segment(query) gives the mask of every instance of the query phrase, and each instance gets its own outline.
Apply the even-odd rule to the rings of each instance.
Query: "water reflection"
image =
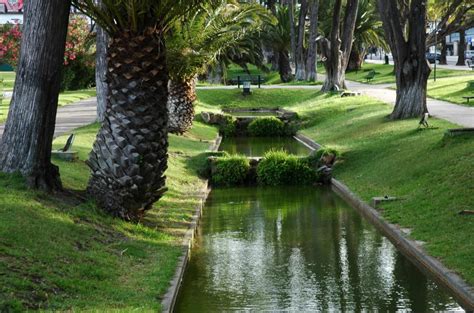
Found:
[[[204,312],[238,310],[340,311],[353,311],[376,310],[385,311],[408,310],[423,312],[437,310],[460,309],[453,299],[398,253],[388,240],[381,236],[352,209],[330,191],[295,187],[273,188],[260,188],[217,189],[212,192],[206,206],[195,248],[183,284],[176,310],[180,312]]]

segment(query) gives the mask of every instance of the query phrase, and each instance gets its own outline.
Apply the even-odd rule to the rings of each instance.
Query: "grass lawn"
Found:
[[[0,312],[19,311],[34,309],[57,311],[128,312],[159,312],[160,295],[165,292],[176,267],[178,257],[182,253],[180,242],[187,228],[195,206],[199,203],[196,193],[204,184],[195,174],[196,167],[204,158],[203,152],[208,148],[209,142],[217,135],[214,128],[197,123],[192,131],[184,137],[170,136],[169,167],[167,174],[169,191],[140,224],[127,223],[107,216],[98,211],[92,203],[81,200],[90,173],[84,162],[93,142],[98,126],[94,125],[74,131],[77,135],[74,146],[79,153],[80,161],[73,163],[54,161],[59,165],[64,186],[77,196],[62,196],[52,197],[43,193],[30,191],[25,187],[22,177],[0,174]],[[55,147],[63,146],[66,137],[56,139]]]
[[[467,100],[462,98],[464,96],[474,96],[474,74],[469,76],[463,76],[437,79],[437,81],[430,80],[428,84],[428,95],[429,97],[437,99],[465,105],[474,106],[474,99],[470,100],[468,105]]]
[[[350,71],[346,73],[346,79],[348,80],[360,82],[367,83],[365,76],[373,69],[376,73],[375,77],[368,84],[380,84],[395,83],[395,76],[393,70],[393,65],[377,64],[365,63],[361,71]],[[472,71],[441,69],[437,68],[437,78],[452,77],[456,77],[466,75],[471,75],[474,73]],[[433,70],[430,77],[432,80],[433,74]]]
[[[389,106],[367,97],[341,98],[303,90],[296,90],[287,101],[281,101],[280,104],[298,112],[302,118],[304,127],[303,132],[322,144],[339,149],[343,154],[342,159],[335,168],[335,176],[346,184],[364,200],[369,201],[372,197],[387,195],[402,197],[404,200],[385,205],[384,215],[390,222],[412,229],[412,238],[426,242],[425,247],[430,254],[439,258],[444,264],[460,273],[469,283],[474,284],[474,238],[472,234],[474,223],[472,216],[464,216],[456,214],[461,210],[472,209],[474,202],[474,138],[443,139],[444,130],[457,126],[444,121],[433,119],[431,123],[437,128],[425,130],[418,130],[418,120],[390,121],[385,118],[390,112]],[[230,90],[222,91],[211,90],[199,92],[200,100],[207,106],[220,106],[228,104],[245,107],[252,102],[260,103],[276,103],[279,98],[273,92],[263,93],[246,103],[242,102],[239,95]]]
[[[4,91],[13,90],[13,88],[15,80],[15,76],[16,76],[15,72],[0,72],[0,80],[3,80],[3,87]]]
[[[81,90],[73,91],[67,91],[60,93],[58,101],[58,106],[63,106],[82,100],[97,96],[96,95],[96,91],[95,87],[90,89]],[[5,122],[8,114],[9,105],[11,98],[5,99],[0,103],[0,123]]]

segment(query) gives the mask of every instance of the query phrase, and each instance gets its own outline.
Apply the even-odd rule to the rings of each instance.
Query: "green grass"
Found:
[[[360,82],[367,83],[365,76],[373,69],[376,73],[375,77],[368,84],[382,84],[395,83],[395,76],[393,70],[393,65],[377,64],[365,63],[361,71],[350,71],[346,73],[346,79],[348,80]],[[472,71],[453,70],[445,69],[441,69],[437,68],[437,78],[456,77],[466,75],[472,75]],[[434,75],[432,70],[430,78]]]
[[[15,81],[15,76],[16,76],[15,72],[0,72],[0,80],[3,80],[3,89],[6,90],[13,90],[14,83]]]
[[[317,93],[315,90],[299,89],[254,89],[252,95],[248,96],[243,96],[241,90],[215,89],[217,90],[199,90],[197,91],[200,107],[208,109],[223,108],[247,108],[262,107],[260,108],[290,107],[307,100],[314,98]]]
[[[201,153],[209,147],[209,141],[217,135],[213,128],[197,123],[192,131],[184,137],[170,136],[170,155],[167,184],[170,190],[140,224],[127,223],[107,216],[98,211],[92,203],[81,201],[90,174],[84,162],[97,132],[97,124],[74,131],[77,135],[73,148],[79,152],[80,161],[73,163],[53,160],[59,166],[64,186],[69,190],[73,190],[69,196],[60,195],[54,196],[28,190],[20,176],[0,174],[0,269],[0,311],[5,312],[9,307],[21,311],[28,309],[71,311],[158,312],[160,296],[165,292],[174,273],[178,258],[182,253],[180,242],[189,225],[194,208],[199,202],[196,193],[204,184],[195,174],[196,168],[205,156]],[[59,147],[64,144],[66,137],[56,139],[55,146]]]
[[[96,96],[96,91],[94,87],[90,89],[81,90],[73,91],[65,91],[60,93],[58,101],[58,106],[65,106],[81,100],[87,99]],[[7,99],[3,99],[0,105],[0,123],[6,122],[9,107],[11,99],[9,98]]]
[[[435,128],[418,131],[418,120],[390,121],[386,117],[391,111],[389,106],[368,97],[343,98],[300,90],[291,95],[292,101],[288,100],[280,103],[299,113],[303,122],[303,133],[311,137],[320,143],[342,152],[343,156],[335,169],[335,176],[344,182],[364,200],[369,201],[372,197],[387,195],[402,197],[403,200],[384,205],[383,216],[391,222],[412,229],[411,237],[426,242],[425,247],[430,254],[441,259],[444,264],[460,273],[469,282],[474,285],[474,238],[471,233],[474,228],[474,219],[470,216],[457,215],[459,211],[472,208],[474,201],[474,137],[443,139],[443,135],[446,130],[457,126],[441,120],[432,119],[431,123]],[[213,91],[200,91],[199,96],[204,105],[211,107],[229,103],[235,106],[246,107],[251,105],[242,101],[239,95],[231,91]],[[275,95],[271,92],[259,95],[257,104],[277,102]]]
[[[469,100],[471,101],[467,105],[467,100],[462,98],[464,96],[474,96],[474,75],[469,76],[464,76],[447,78],[437,79],[437,81],[430,80],[428,84],[428,91],[427,93],[429,97],[450,102],[472,106],[474,106],[474,99]]]

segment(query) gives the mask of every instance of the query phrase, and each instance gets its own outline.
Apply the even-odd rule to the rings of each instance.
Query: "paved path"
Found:
[[[427,98],[427,104],[430,115],[446,120],[464,127],[474,127],[474,108],[459,105],[444,101]],[[396,100],[396,91],[392,89],[387,89],[394,84],[372,85],[364,84],[356,82],[347,81],[348,89],[359,91],[362,93],[373,97],[389,104],[394,105]]]
[[[58,110],[56,122],[55,137],[56,137],[82,126],[93,123],[96,119],[96,98],[89,98],[91,99],[84,100],[71,104],[61,107]],[[3,134],[4,126],[3,123],[0,127],[0,138]]]

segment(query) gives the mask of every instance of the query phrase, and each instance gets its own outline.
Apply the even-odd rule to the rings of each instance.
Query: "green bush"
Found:
[[[92,60],[88,60],[88,57],[78,56],[74,61],[70,61],[68,65],[64,66],[63,70],[61,86],[61,91],[78,90],[90,88],[95,85],[95,68],[92,64]]]
[[[230,137],[235,135],[236,131],[236,119],[229,115],[225,115],[225,120],[224,122],[220,124],[219,129],[220,134],[225,137]]]
[[[314,153],[315,154],[310,155],[307,159],[310,166],[314,168],[317,168],[322,165],[321,158],[327,155],[333,155],[337,158],[340,157],[340,152],[335,149],[331,148],[323,147],[319,149]]]
[[[265,117],[263,118],[258,118],[254,120],[250,123],[248,127],[248,131],[249,135],[254,136],[281,136],[285,135],[285,125],[282,121],[275,117]]]
[[[275,186],[278,185],[306,185],[314,183],[317,179],[317,175],[314,169],[311,168],[307,158],[300,158],[294,155],[291,155],[284,151],[280,150],[266,152],[264,157],[260,162],[257,168],[257,179],[259,184]]]
[[[246,180],[248,173],[250,169],[250,165],[248,159],[244,156],[238,155],[234,155],[230,156],[228,155],[226,156],[217,158],[215,161],[214,167],[212,175],[212,182],[217,185],[224,186],[231,186],[244,184]]]

